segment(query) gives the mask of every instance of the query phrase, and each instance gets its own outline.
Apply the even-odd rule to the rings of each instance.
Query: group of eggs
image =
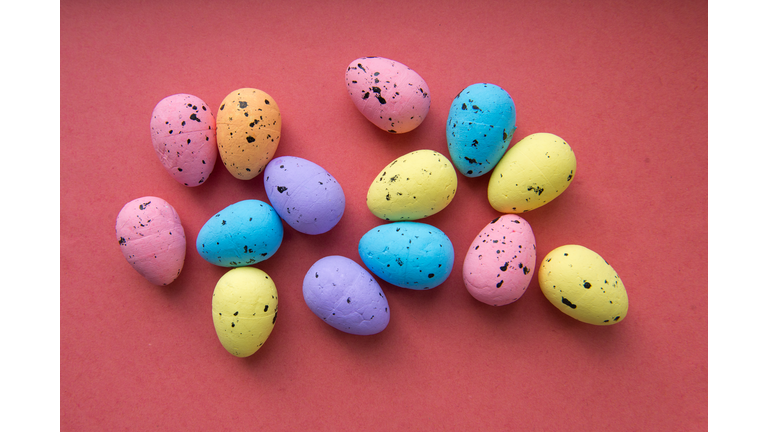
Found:
[[[391,320],[387,298],[372,274],[395,286],[419,290],[436,288],[448,278],[454,266],[454,248],[448,236],[437,227],[415,221],[438,213],[452,201],[457,189],[457,171],[470,178],[489,173],[488,200],[494,209],[504,214],[487,224],[472,242],[462,264],[466,290],[478,301],[499,307],[518,300],[530,284],[536,264],[536,244],[531,226],[517,214],[539,208],[562,193],[572,181],[576,166],[573,150],[561,137],[543,132],[530,135],[509,148],[516,125],[516,110],[510,94],[494,84],[482,83],[467,87],[453,99],[445,129],[450,158],[432,150],[418,150],[404,155],[387,164],[370,184],[366,201],[371,212],[387,222],[364,233],[357,248],[365,267],[344,256],[330,256],[320,259],[309,268],[303,282],[303,295],[308,308],[330,326],[351,334],[368,335],[382,332]],[[251,355],[261,347],[273,329],[278,309],[277,287],[267,273],[251,266],[272,257],[283,241],[283,222],[309,236],[329,232],[344,214],[345,196],[340,184],[325,168],[296,156],[274,157],[281,135],[281,115],[276,101],[260,89],[242,88],[227,95],[215,113],[200,98],[184,93],[163,98],[154,108],[150,125],[153,147],[167,172],[185,186],[194,187],[206,182],[219,156],[230,173],[238,179],[249,180],[262,173],[269,203],[252,199],[234,203],[211,217],[200,230],[195,244],[201,257],[215,265],[232,268],[220,278],[212,295],[212,315],[217,336],[225,349],[239,358]],[[597,325],[615,324],[626,316],[628,302],[626,290],[613,268],[600,255],[580,245],[565,245],[552,250],[542,261],[538,273],[541,290],[553,305],[576,320]],[[399,62],[379,57],[364,57],[349,63],[345,80],[353,103],[370,122],[390,133],[407,133],[420,125],[430,109],[429,86],[416,72]],[[127,203],[117,215],[116,234],[122,252],[132,267],[153,284],[166,285],[178,278],[185,259],[186,237],[178,214],[166,200],[148,195]]]

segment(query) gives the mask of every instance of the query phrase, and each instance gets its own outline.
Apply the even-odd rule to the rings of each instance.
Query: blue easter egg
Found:
[[[405,288],[420,290],[433,288],[443,283],[449,277],[454,261],[454,248],[449,238],[440,230],[433,226],[423,223],[406,221],[381,225],[368,231],[359,241],[358,251],[364,263],[370,271],[388,283]]]
[[[457,95],[451,104],[446,126],[447,142],[450,156],[458,172],[468,177],[476,177],[492,171],[507,150],[516,127],[516,112],[514,102],[508,93],[497,85],[486,83],[479,83],[468,86]]]
[[[283,234],[283,228],[281,219],[272,207],[267,203],[257,200],[244,200],[231,205],[222,210],[207,221],[201,229],[198,235],[196,244],[198,253],[207,261],[213,264],[224,267],[237,267],[251,265],[265,260],[274,255],[282,242]]]

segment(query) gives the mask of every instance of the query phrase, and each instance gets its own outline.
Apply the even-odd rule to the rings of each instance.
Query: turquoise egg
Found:
[[[468,177],[477,177],[492,171],[507,150],[516,127],[516,110],[513,100],[507,92],[497,85],[486,83],[479,83],[468,86],[456,96],[451,104],[446,126],[446,134],[449,153],[457,171]]]
[[[366,267],[374,274],[392,285],[416,290],[431,289],[443,283],[450,275],[454,261],[454,248],[449,238],[440,230],[433,226],[423,223],[406,221],[381,225],[368,231],[359,241],[358,251]]]
[[[231,205],[222,210],[207,221],[199,232],[196,243],[198,254],[207,261],[213,264],[224,267],[237,267],[251,265],[268,259],[275,253],[281,244],[283,237],[283,228],[281,219],[274,209],[267,203],[257,200],[244,200]]]

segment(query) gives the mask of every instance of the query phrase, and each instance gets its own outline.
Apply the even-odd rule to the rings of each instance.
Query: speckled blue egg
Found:
[[[313,235],[325,233],[334,227],[339,221],[344,213],[345,203],[344,193],[339,183],[330,173],[320,166],[310,161],[295,156],[283,156],[274,159],[268,164],[264,172],[264,185],[269,200],[280,217],[289,225],[300,232]]]
[[[209,219],[200,230],[197,239],[197,250],[201,257],[213,264],[224,267],[237,267],[251,265],[268,259],[278,250],[283,238],[283,228],[281,219],[272,207],[268,204],[259,200],[244,200],[231,205],[222,210]]]
[[[387,299],[379,285],[370,273],[354,261],[342,256],[327,256],[314,263],[305,275],[302,288],[305,301],[310,310],[327,324],[344,332],[359,335],[371,335],[384,331],[390,320],[390,312]]]
[[[492,171],[507,150],[516,127],[516,110],[513,100],[507,92],[497,85],[486,83],[477,83],[469,86],[460,92],[453,101],[450,108],[446,126],[446,134],[449,153],[457,171],[468,177],[477,177]]]
[[[368,231],[359,241],[358,252],[368,269],[383,280],[396,286],[417,290],[430,289],[442,284],[450,275],[454,261],[454,248],[449,238],[440,230],[433,226],[423,223],[406,221],[381,225]]]

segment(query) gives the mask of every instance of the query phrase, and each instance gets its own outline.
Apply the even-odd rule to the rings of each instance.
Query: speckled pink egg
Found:
[[[186,243],[185,234],[178,214],[170,204],[161,198],[150,196],[145,196],[128,202],[118,214],[116,224],[116,235],[121,251],[126,259],[133,268],[150,282],[156,285],[168,285],[178,277],[183,267],[186,249]]]
[[[495,306],[502,306],[516,301],[524,294],[532,279],[536,261],[536,250],[534,234],[528,222],[515,214],[506,214],[494,220],[484,227],[472,243],[465,257],[463,268],[463,276],[465,285],[470,294],[479,301]]]
[[[216,143],[216,124],[215,119],[208,105],[199,98],[188,94],[176,94],[163,99],[154,108],[150,124],[152,143],[157,155],[166,171],[178,182],[189,187],[195,187],[206,181],[215,165],[218,155],[218,149]]]
[[[351,62],[346,71],[346,84],[353,103],[366,118],[381,129],[391,133],[404,133],[413,130],[423,122],[430,108],[430,98],[429,89],[424,79],[414,71],[405,65],[396,61],[380,57],[362,57]]]

